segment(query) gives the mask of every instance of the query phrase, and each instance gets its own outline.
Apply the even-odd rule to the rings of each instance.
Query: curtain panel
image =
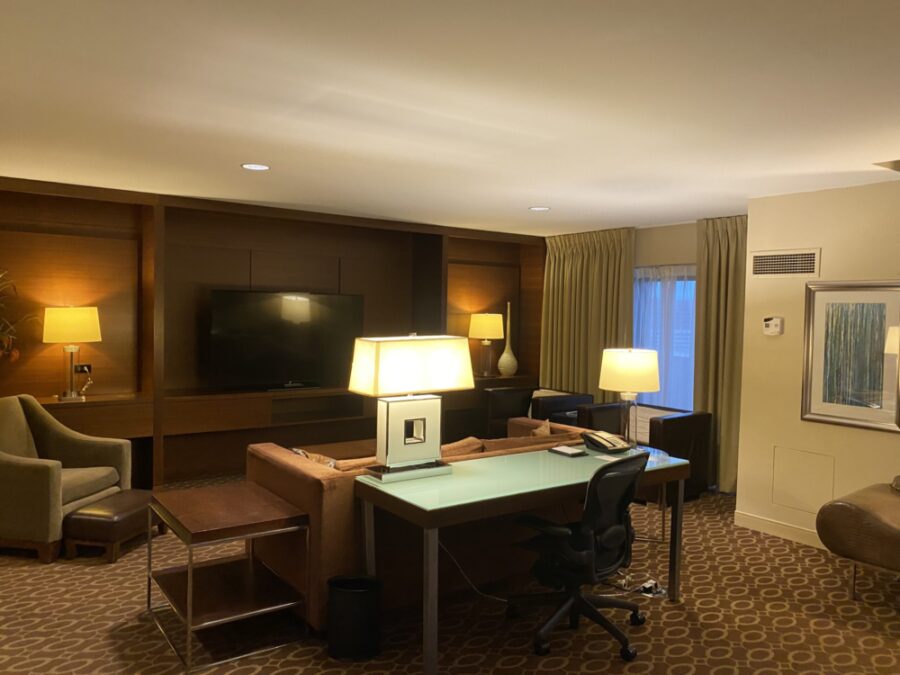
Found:
[[[698,227],[696,338],[694,386],[694,408],[712,413],[712,439],[715,467],[710,467],[710,476],[716,476],[719,491],[735,492],[737,480],[738,437],[739,432],[747,225],[747,215],[699,220]]]
[[[632,304],[635,232],[633,228],[548,236],[543,299],[540,383],[544,387],[563,391],[593,394],[597,402],[617,401],[618,394],[599,390],[598,385],[601,356],[603,348],[631,346],[632,328]]]

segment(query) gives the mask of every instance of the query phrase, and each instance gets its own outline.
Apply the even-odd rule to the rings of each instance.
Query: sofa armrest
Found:
[[[16,456],[0,452],[0,539],[45,542],[61,540],[62,507],[61,500],[61,466],[60,461]]]
[[[32,397],[24,396],[20,398],[39,455],[44,458],[60,461],[65,468],[75,468],[99,466],[110,466],[116,469],[119,475],[119,486],[122,490],[131,488],[131,444],[129,440],[88,436],[70,429],[58,421]]]
[[[535,419],[543,420],[548,419],[555,413],[575,411],[579,405],[594,404],[593,396],[589,394],[567,394],[561,395],[540,396],[533,397],[531,403],[531,412],[530,416]]]
[[[363,565],[362,532],[353,495],[354,478],[363,471],[339,471],[296,454],[276,444],[258,444],[247,447],[247,480],[256,483],[307,513],[309,517],[308,550],[306,540],[295,533],[258,539],[255,544],[255,553],[281,577],[302,592],[307,592],[308,613],[307,620],[315,629],[324,629],[327,605],[327,580],[332,576],[361,573]]]

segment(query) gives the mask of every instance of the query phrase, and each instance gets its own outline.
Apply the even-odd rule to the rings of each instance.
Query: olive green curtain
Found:
[[[740,412],[741,373],[746,257],[747,215],[698,220],[697,289],[694,394],[694,408],[712,413],[712,455],[714,466],[704,468],[716,480],[720,491],[735,492],[737,481],[738,447]]]
[[[547,252],[544,281],[541,352],[541,386],[557,390],[593,394],[598,402],[617,400],[617,394],[599,390],[598,385],[601,356],[603,348],[631,346],[634,254],[634,228],[561,235],[547,238]]]

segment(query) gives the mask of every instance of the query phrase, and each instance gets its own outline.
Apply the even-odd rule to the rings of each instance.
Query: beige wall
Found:
[[[803,329],[805,278],[752,278],[748,266],[743,365],[742,404],[736,524],[819,546],[815,530],[815,513],[823,502],[876,482],[888,482],[900,472],[900,434],[800,421],[803,362]],[[822,247],[821,281],[900,279],[900,181],[872,185],[751,200],[749,206],[748,251]],[[770,315],[784,316],[785,328],[783,336],[767,337],[762,334],[762,317]]]
[[[635,266],[639,267],[650,266],[684,264],[696,264],[697,227],[695,222],[681,224],[637,229],[635,245]]]

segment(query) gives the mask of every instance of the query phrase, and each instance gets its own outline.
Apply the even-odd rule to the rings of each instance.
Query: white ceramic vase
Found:
[[[507,302],[506,332],[506,341],[505,348],[498,360],[497,366],[501,375],[506,376],[512,376],[517,372],[518,366],[518,362],[512,350],[511,343],[511,302]]]

